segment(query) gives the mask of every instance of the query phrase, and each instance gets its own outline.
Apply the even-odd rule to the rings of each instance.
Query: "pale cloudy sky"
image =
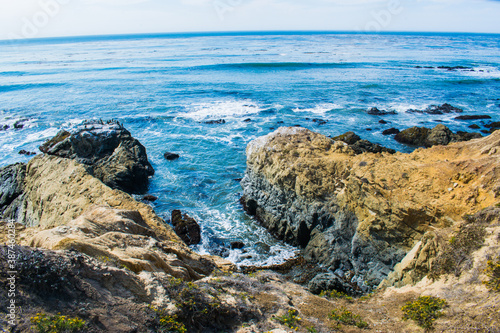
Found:
[[[266,30],[338,30],[361,31],[432,31],[455,32],[481,32],[500,33],[500,0],[494,0],[299,0],[40,0],[0,0],[0,39],[60,36],[140,33]]]

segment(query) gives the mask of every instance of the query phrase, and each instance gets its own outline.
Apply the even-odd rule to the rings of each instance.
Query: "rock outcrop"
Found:
[[[26,164],[22,163],[15,164],[0,168],[0,215],[7,219],[16,219],[18,214],[19,207],[23,201],[24,181],[26,173]]]
[[[431,147],[435,145],[446,145],[455,142],[467,141],[482,137],[481,133],[473,133],[461,132],[453,133],[449,128],[442,124],[437,124],[434,128],[430,129],[425,127],[412,127],[395,134],[395,140],[401,143],[415,146],[426,147]]]
[[[330,271],[342,277],[349,276],[352,282],[357,282],[362,288],[367,284],[377,286],[424,236],[429,231],[456,223],[465,214],[473,213],[498,202],[500,197],[500,130],[483,139],[445,146],[436,146],[425,150],[419,149],[411,154],[364,153],[356,154],[346,143],[332,140],[324,136],[302,128],[281,128],[274,132],[251,142],[247,148],[247,172],[241,183],[244,191],[242,201],[247,212],[252,215],[279,238],[303,248],[306,256],[329,267]]]
[[[70,132],[63,130],[55,137],[40,146],[40,150],[46,154],[75,160],[85,166],[88,172],[99,179],[105,184],[113,188],[122,190],[128,193],[143,193],[147,191],[148,183],[148,177],[154,175],[154,170],[148,160],[145,147],[137,140],[119,123],[112,121],[107,123],[94,121],[83,123]]]
[[[177,235],[188,245],[192,245],[199,244],[201,240],[201,229],[199,225],[196,220],[186,214],[182,214],[180,210],[173,210],[171,216],[171,222]]]
[[[395,150],[388,148],[382,146],[371,142],[370,141],[361,139],[360,137],[353,132],[347,132],[339,136],[333,138],[333,140],[346,142],[352,150],[357,154],[365,153],[369,152],[374,153],[380,153],[384,152],[392,154],[396,152]]]

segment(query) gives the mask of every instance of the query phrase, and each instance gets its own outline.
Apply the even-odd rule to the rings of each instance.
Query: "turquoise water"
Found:
[[[277,127],[299,125],[327,135],[336,135],[352,130],[364,138],[401,151],[412,151],[411,147],[402,146],[381,131],[390,127],[404,128],[415,125],[432,127],[439,121],[455,130],[469,130],[467,126],[473,123],[481,125],[490,121],[463,122],[454,120],[455,114],[437,115],[406,113],[407,109],[425,109],[428,105],[448,103],[464,109],[466,114],[489,114],[494,122],[500,120],[500,35],[432,34],[262,33],[236,34],[189,34],[63,38],[0,43],[0,124],[11,126],[7,131],[0,131],[0,166],[29,159],[17,153],[21,149],[35,151],[41,143],[62,128],[70,127],[90,118],[118,119],[145,145],[156,173],[151,182],[150,193],[160,197],[154,206],[158,213],[168,219],[171,210],[180,209],[197,218],[203,228],[203,244],[195,249],[201,252],[216,251],[223,244],[242,239],[247,245],[245,251],[235,250],[229,253],[229,259],[241,264],[278,262],[292,255],[295,249],[273,239],[244,214],[238,202],[241,190],[238,182],[245,170],[245,147],[250,140],[270,132]],[[383,116],[390,124],[379,125],[380,118],[365,113],[372,106],[397,111],[397,115]],[[180,160],[170,162],[162,158],[165,151],[181,154]],[[438,66],[463,66],[467,69],[447,70]],[[223,119],[225,124],[209,124],[205,121]],[[14,129],[13,124],[22,119],[23,129]],[[322,126],[313,119],[327,120]]]

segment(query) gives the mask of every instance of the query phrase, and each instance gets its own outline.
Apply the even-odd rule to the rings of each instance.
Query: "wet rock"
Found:
[[[378,121],[380,122],[378,123],[383,124],[387,124],[388,122],[382,119]]]
[[[323,125],[327,123],[328,121],[322,119],[316,118],[312,120],[314,122],[318,124],[319,125]]]
[[[156,201],[159,198],[153,195],[147,194],[149,195],[144,195],[142,198],[143,201],[147,201],[152,202]]]
[[[28,120],[26,119],[21,119],[23,120],[19,120],[14,123],[14,125],[13,125],[15,129],[20,129],[24,128],[24,124],[23,123]]]
[[[391,129],[387,129],[382,132],[383,135],[389,135],[398,134],[400,132],[399,129],[393,128],[389,128]]]
[[[201,240],[201,229],[198,223],[192,218],[186,214],[182,214],[180,210],[173,210],[172,213],[171,220],[174,230],[179,237],[188,245],[192,245],[199,244]]]
[[[203,123],[208,124],[224,124],[227,122],[223,119],[220,119],[216,120],[212,120],[203,122]]]
[[[397,114],[396,111],[391,111],[381,110],[376,107],[371,107],[367,112],[368,114],[373,115],[381,116],[386,115],[393,115]]]
[[[421,113],[437,115],[441,114],[454,113],[459,113],[463,112],[463,110],[457,107],[455,107],[447,103],[446,103],[442,105],[432,105],[427,108],[424,110],[411,109],[407,110],[407,112],[412,113]]]
[[[21,150],[17,153],[19,154],[29,156],[36,155],[36,152],[33,152],[27,151],[23,149],[24,150]]]
[[[239,241],[234,241],[230,243],[230,248],[233,249],[241,249],[246,245],[243,242]]]
[[[147,191],[149,179],[148,178],[154,174],[154,170],[148,160],[145,147],[137,140],[118,122],[112,121],[105,123],[101,121],[91,121],[82,124],[70,132],[64,130],[60,132],[53,138],[44,143],[39,149],[46,154],[72,159],[83,164],[90,173],[112,188],[122,190],[128,193],[143,193]]]
[[[176,160],[176,159],[180,158],[180,155],[179,155],[175,153],[168,152],[164,153],[164,158],[170,161]]]
[[[10,126],[8,125],[0,125],[0,131],[4,131],[10,128]]]
[[[476,124],[471,124],[473,125],[469,125],[468,128],[475,129],[480,129],[480,126]]]
[[[487,128],[493,129],[497,129],[500,128],[500,122],[492,122],[484,126]]]
[[[460,116],[453,118],[456,120],[476,120],[487,119],[491,119],[491,116],[487,115],[462,115],[464,116]]]
[[[453,142],[467,141],[482,136],[478,133],[473,133],[459,132],[455,134],[447,127],[442,124],[439,124],[432,129],[421,127],[413,127],[402,131],[395,136],[395,140],[401,143],[415,146],[430,147],[436,145],[446,145]]]
[[[441,69],[445,69],[449,71],[464,70],[474,70],[470,67],[462,66],[439,66],[436,68]]]
[[[243,121],[245,122],[250,122],[253,120],[250,118],[248,118]]]

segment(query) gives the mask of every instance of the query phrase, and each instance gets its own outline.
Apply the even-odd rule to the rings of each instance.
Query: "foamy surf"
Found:
[[[263,110],[255,103],[251,101],[214,101],[216,102],[206,103],[194,104],[189,107],[186,113],[181,116],[198,121],[231,117],[231,118],[244,116],[258,113]]]

